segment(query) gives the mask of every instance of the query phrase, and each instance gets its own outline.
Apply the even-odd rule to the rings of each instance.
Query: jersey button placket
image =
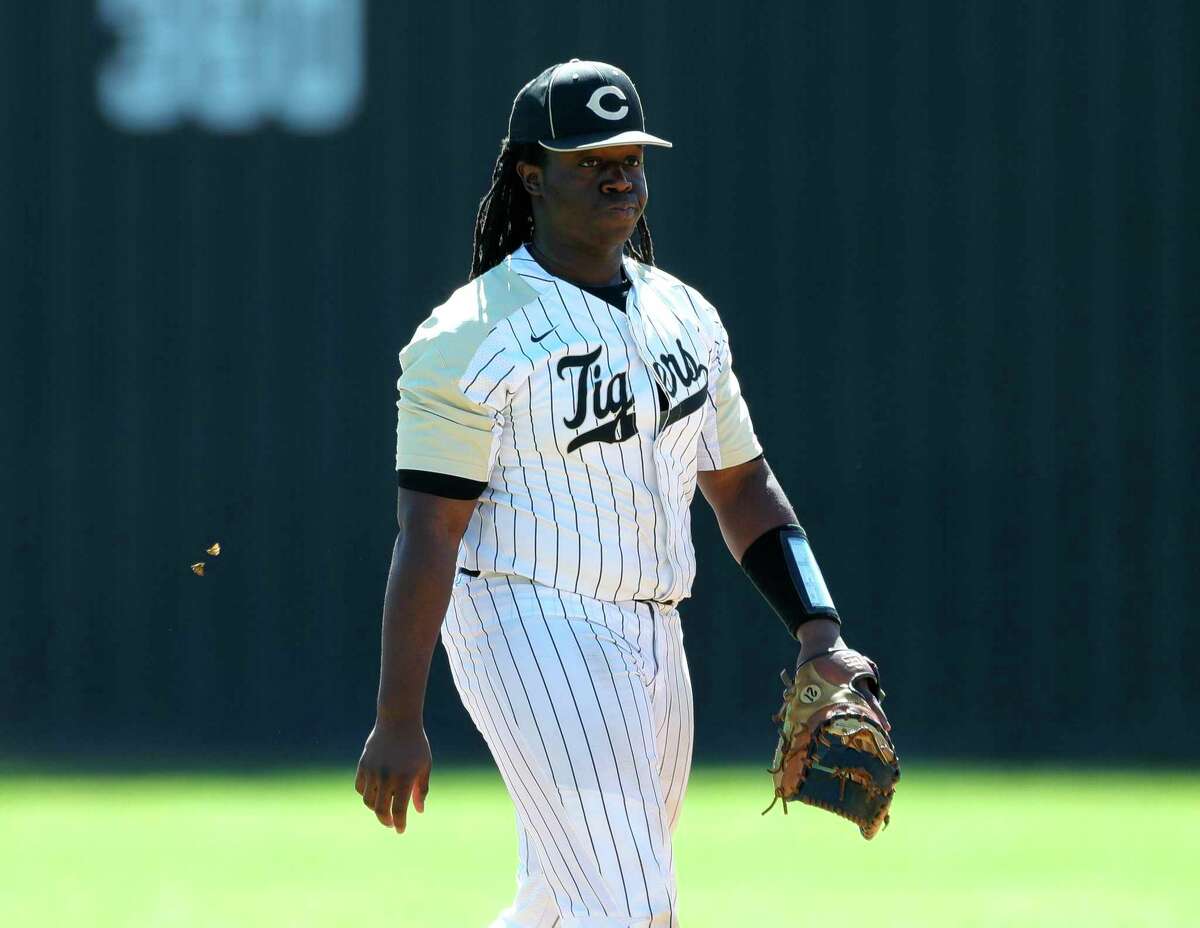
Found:
[[[655,433],[651,443],[651,450],[658,487],[658,493],[655,501],[656,509],[662,513],[665,531],[666,563],[670,576],[666,579],[665,590],[672,591],[676,588],[680,572],[675,543],[679,530],[678,519],[671,502],[675,497],[675,488],[670,469],[659,441],[661,434],[656,426]],[[649,349],[637,285],[631,289],[627,310],[631,337],[654,385],[665,391],[655,372],[654,359]],[[657,408],[657,396],[654,395],[655,421],[661,421]]]

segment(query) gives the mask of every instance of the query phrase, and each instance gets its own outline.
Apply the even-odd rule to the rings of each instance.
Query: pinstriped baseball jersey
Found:
[[[461,544],[458,564],[471,570],[524,577],[548,587],[605,601],[646,600],[675,603],[689,595],[696,570],[689,511],[699,470],[721,469],[748,461],[761,453],[731,362],[727,336],[714,308],[695,290],[662,271],[626,258],[623,267],[632,284],[625,312],[544,270],[522,246],[495,268],[458,290],[429,316],[400,355],[396,468],[439,473],[486,483]]]

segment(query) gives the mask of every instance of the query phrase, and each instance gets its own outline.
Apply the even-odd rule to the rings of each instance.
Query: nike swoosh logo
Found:
[[[546,337],[558,327],[556,325],[539,336],[532,336],[531,341],[535,343],[539,342]]]

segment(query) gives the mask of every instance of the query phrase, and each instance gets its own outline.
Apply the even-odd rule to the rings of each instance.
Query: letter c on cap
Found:
[[[586,105],[588,109],[595,113],[599,117],[610,120],[618,120],[624,117],[629,111],[629,105],[623,102],[616,110],[610,110],[603,107],[601,102],[607,95],[614,95],[622,101],[627,99],[623,91],[614,85],[606,85],[594,91]]]

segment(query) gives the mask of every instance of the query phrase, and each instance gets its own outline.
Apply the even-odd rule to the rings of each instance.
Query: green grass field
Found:
[[[888,926],[1200,926],[1200,773],[1011,772],[909,767],[899,789],[891,827],[868,844],[848,822],[796,805],[787,816],[758,814],[769,800],[769,782],[760,771],[737,768],[699,769],[693,777],[676,842],[683,924],[689,928],[833,924]],[[485,926],[511,895],[516,851],[510,806],[494,772],[435,770],[428,810],[400,837],[376,824],[352,789],[352,771],[257,776],[166,775],[72,778],[21,773],[0,775],[0,926],[34,926],[386,926],[427,928]]]

